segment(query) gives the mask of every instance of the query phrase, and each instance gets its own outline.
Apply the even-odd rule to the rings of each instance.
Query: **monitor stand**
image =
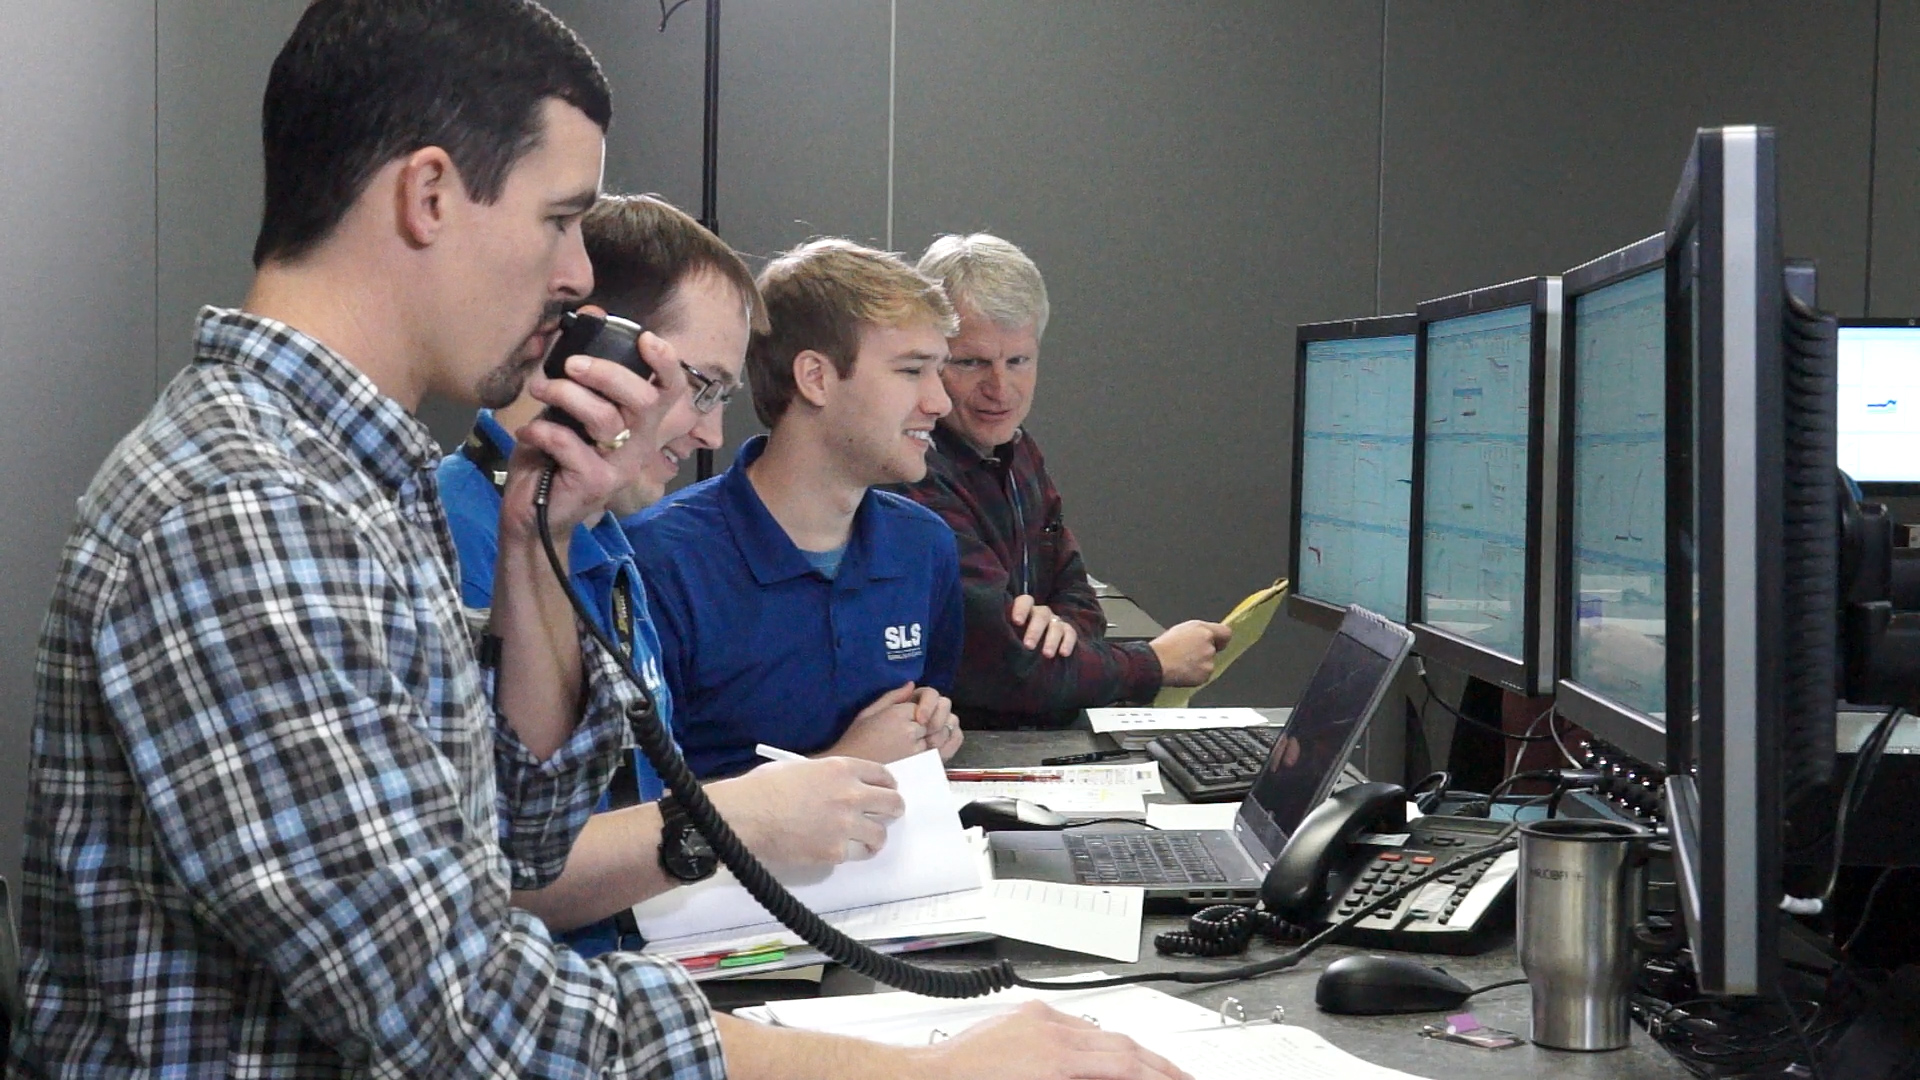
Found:
[[[1508,751],[1507,740],[1495,733],[1504,730],[1503,718],[1504,690],[1497,685],[1474,676],[1468,676],[1457,711],[1475,723],[1456,721],[1445,768],[1452,774],[1451,788],[1468,791],[1489,792],[1504,779]]]

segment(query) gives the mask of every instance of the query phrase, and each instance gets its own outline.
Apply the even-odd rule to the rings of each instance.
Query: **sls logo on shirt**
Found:
[[[884,639],[886,658],[890,661],[904,661],[920,657],[925,653],[922,644],[922,626],[918,622],[908,625],[890,626],[885,628]]]

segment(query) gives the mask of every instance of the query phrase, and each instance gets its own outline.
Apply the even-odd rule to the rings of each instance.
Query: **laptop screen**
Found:
[[[1339,633],[1335,635],[1239,813],[1235,832],[1243,836],[1248,829],[1270,855],[1278,853],[1309,811],[1326,798],[1373,711],[1408,651],[1412,638],[1404,629],[1357,609],[1350,609]]]

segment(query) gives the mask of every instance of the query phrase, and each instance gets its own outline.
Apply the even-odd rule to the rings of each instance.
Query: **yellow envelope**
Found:
[[[1280,603],[1289,591],[1290,583],[1286,578],[1279,578],[1271,585],[1255,592],[1244,599],[1221,621],[1234,631],[1231,640],[1216,656],[1213,672],[1207,682],[1199,687],[1162,688],[1153,703],[1153,707],[1166,708],[1186,707],[1195,693],[1221,676],[1241,655],[1264,635]]]

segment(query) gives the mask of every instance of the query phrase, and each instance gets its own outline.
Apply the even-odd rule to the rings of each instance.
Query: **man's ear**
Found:
[[[455,167],[446,151],[435,145],[415,151],[402,160],[396,177],[397,223],[400,234],[411,245],[424,248],[436,241],[447,222],[453,199],[466,197],[464,186]]]
[[[799,397],[816,407],[824,407],[828,398],[830,385],[841,380],[832,362],[826,355],[814,350],[803,350],[795,356],[793,363],[793,374]]]

